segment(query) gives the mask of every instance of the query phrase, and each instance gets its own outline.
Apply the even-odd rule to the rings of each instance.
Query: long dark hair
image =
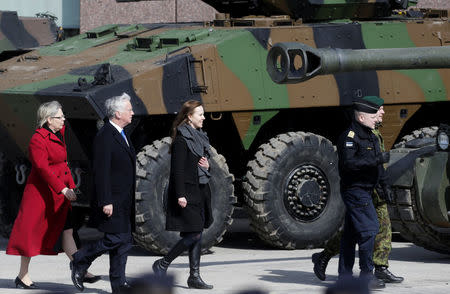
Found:
[[[173,123],[171,129],[170,136],[173,142],[177,133],[177,127],[184,124],[188,123],[189,120],[188,115],[189,115],[193,114],[194,110],[198,107],[203,105],[202,102],[195,100],[187,100],[182,106]]]

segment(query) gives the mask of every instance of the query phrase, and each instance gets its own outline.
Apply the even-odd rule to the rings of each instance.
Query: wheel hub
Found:
[[[296,196],[299,198],[301,204],[307,207],[313,207],[314,205],[318,205],[320,202],[320,188],[318,184],[315,180],[304,180],[306,181],[302,181],[300,185],[298,185]]]
[[[317,167],[313,165],[301,165],[292,171],[289,175],[286,182],[284,192],[284,204],[290,215],[297,220],[304,222],[312,221],[319,217],[325,208],[328,201],[329,185],[328,181],[324,173]]]

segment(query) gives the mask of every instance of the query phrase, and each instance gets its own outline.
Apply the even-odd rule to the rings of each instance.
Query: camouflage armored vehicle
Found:
[[[202,100],[208,115],[205,128],[216,151],[211,159],[214,224],[204,234],[203,247],[208,248],[221,240],[231,222],[235,206],[244,206],[250,218],[251,227],[266,244],[287,249],[320,247],[340,229],[345,209],[340,198],[335,143],[338,135],[347,125],[347,109],[354,99],[368,95],[378,95],[386,100],[386,115],[382,131],[388,148],[408,134],[415,134],[423,128],[449,122],[450,90],[450,69],[431,69],[425,65],[442,51],[427,56],[422,63],[415,65],[422,52],[414,53],[417,47],[447,47],[449,40],[450,24],[443,12],[433,14],[431,18],[414,13],[414,18],[405,14],[390,15],[397,1],[319,1],[309,0],[299,1],[269,1],[285,9],[291,16],[234,18],[223,18],[211,24],[169,24],[107,25],[47,47],[26,54],[18,60],[10,60],[0,63],[0,82],[1,196],[4,227],[11,223],[29,166],[27,159],[27,145],[35,126],[35,111],[41,102],[56,99],[62,103],[67,120],[67,139],[70,165],[82,195],[76,204],[82,222],[92,189],[90,174],[91,144],[104,114],[104,100],[125,91],[130,94],[136,115],[128,129],[135,148],[140,151],[137,158],[136,227],[135,241],[140,245],[155,252],[165,253],[175,242],[179,235],[164,230],[164,215],[170,162],[168,133],[170,126],[182,103],[189,99]],[[266,60],[269,50],[278,42],[299,42],[314,48],[334,48],[363,50],[381,48],[403,48],[392,53],[399,59],[407,53],[409,67],[385,67],[380,64],[350,72],[333,72],[296,84],[275,84],[266,70]],[[427,247],[450,252],[447,227],[432,227],[417,208],[416,185],[403,189],[411,191],[408,220],[397,220],[420,229],[408,235],[424,234]],[[266,1],[247,1],[249,12],[264,13],[270,11],[270,6],[259,6]],[[208,1],[233,13],[233,2]],[[294,70],[317,59],[307,59],[294,58]],[[290,9],[292,2],[310,8],[302,10]],[[448,67],[448,58],[443,58],[438,67]],[[377,56],[367,55],[365,59],[374,60]],[[281,68],[283,64],[273,63]]]
[[[390,152],[391,158],[387,170],[389,181],[394,188],[395,196],[395,203],[389,206],[389,212],[394,229],[401,233],[403,237],[419,245],[429,249],[445,253],[449,253],[450,203],[450,176],[449,143],[450,127],[442,123],[439,128],[435,127],[417,130],[401,139]],[[405,49],[394,48],[388,49],[373,49],[357,50],[328,48],[324,49],[315,49],[300,43],[277,43],[270,49],[267,59],[267,70],[273,81],[280,84],[304,82],[316,76],[334,73],[353,71],[363,69],[407,69],[416,67],[429,68],[450,67],[450,46],[434,47],[419,47],[414,49],[416,57],[411,57],[409,52],[405,54],[395,54]]]
[[[0,61],[8,59],[12,57],[26,53],[39,47],[49,45],[55,42],[58,37],[58,29],[54,21],[51,19],[43,17],[19,17],[16,11],[0,11]]]

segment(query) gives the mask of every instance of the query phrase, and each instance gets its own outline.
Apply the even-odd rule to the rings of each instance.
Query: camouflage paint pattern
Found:
[[[392,247],[391,243],[392,237],[391,223],[386,202],[374,191],[373,197],[373,201],[376,211],[379,223],[380,224],[379,231],[375,238],[373,257],[373,262],[375,266],[389,266],[388,260]]]
[[[389,148],[398,136],[404,124],[420,106],[422,102],[449,101],[450,70],[415,70],[344,73],[315,78],[302,84],[278,85],[273,83],[265,70],[265,60],[267,49],[274,43],[284,41],[298,41],[314,47],[329,47],[358,49],[388,47],[441,46],[450,29],[449,21],[441,20],[423,20],[419,21],[407,20],[400,22],[390,21],[378,22],[312,24],[289,27],[258,28],[182,27],[176,29],[168,25],[122,26],[106,26],[90,32],[98,37],[88,39],[86,33],[29,54],[40,58],[32,61],[2,63],[0,67],[9,70],[1,75],[0,92],[4,112],[10,110],[13,97],[34,93],[33,98],[68,95],[91,112],[70,111],[71,118],[103,117],[101,106],[108,93],[120,91],[130,92],[136,105],[137,115],[157,115],[175,112],[185,99],[201,99],[207,112],[232,112],[234,118],[236,112],[270,112],[263,117],[272,117],[271,111],[283,109],[329,107],[349,105],[354,98],[367,95],[377,95],[386,100],[386,108],[395,107],[406,110],[406,116],[395,115],[385,120],[386,144]],[[84,77],[90,83],[98,65],[110,62],[116,82],[111,85],[94,87],[85,91],[74,92],[78,79]],[[259,130],[268,120],[253,124],[252,119],[246,125],[235,121],[245,150],[250,147]],[[20,140],[17,134],[30,134],[34,126],[27,123],[17,121],[8,132],[16,143]],[[159,44],[151,49],[129,49],[136,37],[147,39]],[[194,87],[207,86],[207,91],[193,91]],[[23,151],[27,144],[18,144]],[[13,110],[8,116],[15,116]]]
[[[282,248],[299,248],[321,246],[335,233],[334,229],[311,240],[311,231],[324,232],[322,222],[337,227],[341,221],[342,212],[337,191],[338,179],[333,164],[335,160],[333,142],[349,121],[342,117],[354,99],[369,95],[381,96],[386,102],[383,135],[387,149],[401,136],[414,130],[422,123],[449,122],[450,100],[450,70],[367,71],[320,76],[301,84],[278,85],[273,82],[266,70],[267,51],[277,42],[299,42],[318,48],[368,49],[382,46],[404,48],[449,45],[450,22],[445,18],[410,18],[403,16],[379,19],[377,10],[367,4],[383,1],[336,1],[336,5],[362,6],[354,20],[303,23],[283,18],[254,18],[211,24],[172,24],[106,25],[78,36],[0,63],[0,151],[7,156],[5,160],[13,167],[26,162],[28,141],[35,128],[35,112],[41,102],[57,99],[62,104],[67,120],[67,139],[71,166],[79,166],[84,178],[80,187],[84,194],[90,194],[89,171],[91,147],[99,121],[105,117],[104,100],[126,91],[131,96],[135,117],[127,130],[136,149],[140,153],[141,179],[150,173],[146,168],[162,167],[160,152],[164,150],[172,121],[183,102],[190,99],[200,100],[205,108],[207,120],[205,127],[212,145],[217,148],[224,177],[229,185],[230,199],[234,201],[232,178],[233,173],[237,193],[242,203],[252,207],[251,223],[262,239]],[[287,162],[297,154],[313,178],[305,182],[311,185],[318,196],[331,195],[332,201],[314,203],[303,210],[309,215],[318,214],[316,219],[297,218],[290,211],[284,214],[289,192],[302,188],[293,173],[290,189],[285,180],[293,171],[289,165],[279,163],[281,145]],[[152,240],[154,227],[149,226],[143,238],[161,251],[165,245]],[[258,191],[258,187],[271,187],[281,187],[275,192]],[[312,13],[327,17],[326,6]],[[141,222],[151,215],[146,208],[141,211]],[[276,225],[273,220],[285,220],[288,226]],[[333,5],[333,1],[318,0],[317,4]],[[301,155],[304,150],[312,150],[311,156]],[[147,197],[144,193],[136,193],[136,199]],[[277,175],[276,181],[268,180],[270,175]],[[363,16],[371,11],[371,21]],[[294,236],[287,238],[287,228]],[[322,170],[314,165],[320,161]],[[269,162],[277,169],[271,171]],[[281,208],[276,214],[272,208]]]
[[[340,231],[330,239],[328,241],[325,246],[324,251],[328,256],[334,256],[339,254],[340,250],[340,245],[343,231]]]

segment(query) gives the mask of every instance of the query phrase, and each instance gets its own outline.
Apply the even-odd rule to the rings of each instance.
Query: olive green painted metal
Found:
[[[391,160],[389,164],[388,171],[389,177],[394,176],[389,173],[391,167],[403,163],[404,167],[401,172],[401,176],[397,178],[393,184],[394,187],[411,189],[415,187],[415,195],[417,206],[421,216],[429,223],[437,227],[450,228],[450,222],[447,213],[448,213],[446,197],[449,197],[448,190],[450,189],[449,176],[447,172],[450,164],[449,157],[449,153],[444,151],[433,151],[428,154],[422,155],[418,157],[413,154],[420,149],[412,148],[400,148],[391,151]],[[410,161],[410,164],[404,163]]]
[[[438,149],[437,140],[432,138],[437,128],[424,128],[408,138],[404,144],[390,151],[391,157],[387,171],[390,179],[394,179],[392,184],[396,197],[396,204],[389,206],[389,211],[393,228],[401,233],[403,237],[419,245],[431,250],[448,253],[450,249],[450,244],[447,240],[450,226],[449,215],[450,193],[450,165],[449,150]],[[443,130],[450,135],[447,125],[441,125],[439,131]],[[426,137],[430,134],[430,129],[432,137]]]
[[[363,49],[357,50],[333,48],[324,48],[316,49],[301,43],[288,42],[275,44],[270,50],[267,57],[267,70],[273,81],[280,84],[289,83],[299,83],[320,75],[334,74],[341,72],[376,70],[424,69],[446,68],[450,68],[450,46],[434,47],[397,48],[379,49]]]
[[[450,164],[449,157],[449,153],[445,152],[438,152],[431,157],[426,157],[417,159],[415,168],[416,174],[416,182],[418,186],[417,192],[418,208],[423,216],[432,224],[438,227],[444,227],[449,228],[450,224],[447,212],[448,212],[445,197],[449,197],[448,192],[450,188],[449,183],[449,174],[447,174]]]

